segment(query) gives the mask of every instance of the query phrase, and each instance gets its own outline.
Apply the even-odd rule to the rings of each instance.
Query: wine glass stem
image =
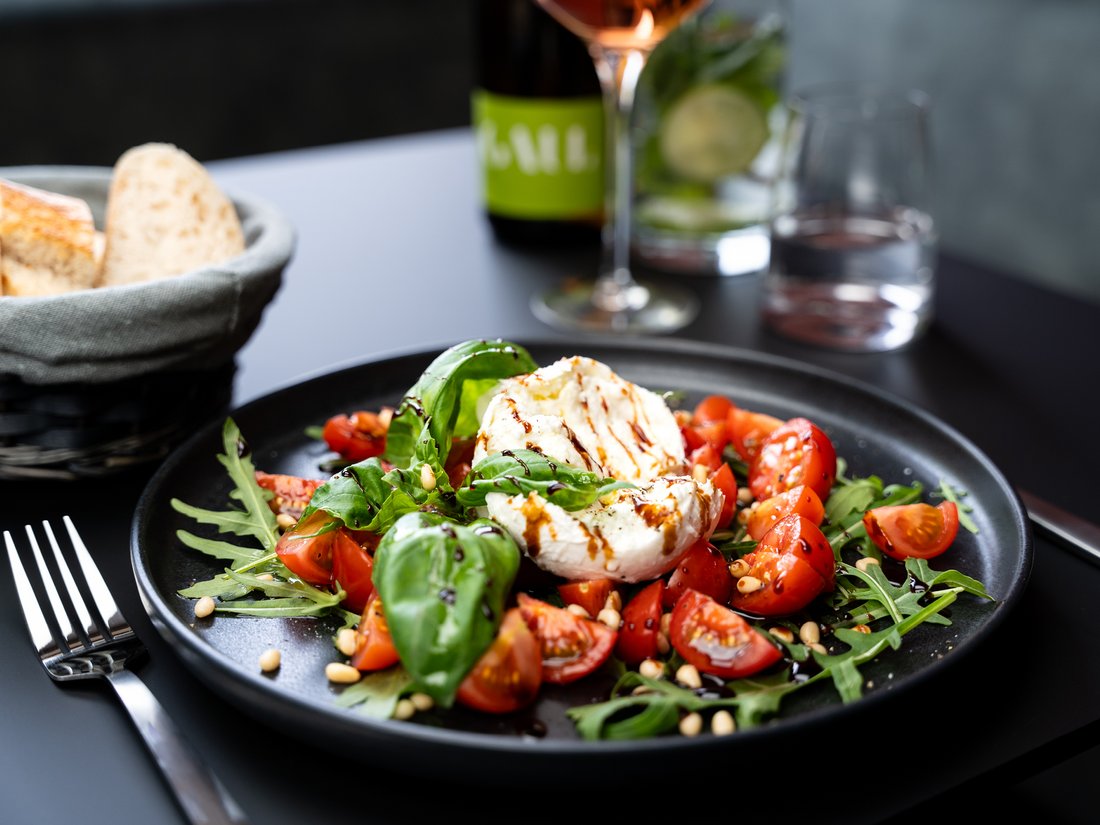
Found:
[[[614,312],[641,308],[648,300],[648,292],[633,279],[630,269],[630,251],[633,186],[633,150],[630,127],[636,88],[647,57],[646,52],[635,49],[611,49],[594,44],[591,49],[604,97],[606,142],[608,152],[605,180],[605,201],[607,213],[602,236],[604,265],[593,296],[594,302],[603,309]]]

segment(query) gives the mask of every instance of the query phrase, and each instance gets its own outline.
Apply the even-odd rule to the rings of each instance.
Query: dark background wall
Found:
[[[202,161],[468,124],[468,97],[473,75],[473,0],[46,0],[0,0],[0,165],[35,163],[111,164],[127,147],[152,139],[177,143]],[[859,77],[923,88],[931,94],[939,198],[936,212],[945,248],[1082,297],[1100,302],[1100,12],[1100,3],[1083,0],[789,0],[792,24],[791,83]]]

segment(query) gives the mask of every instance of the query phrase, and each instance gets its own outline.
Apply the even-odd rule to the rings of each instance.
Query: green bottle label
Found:
[[[498,95],[479,89],[473,93],[473,124],[482,177],[483,202],[493,214],[517,218],[546,220],[588,218],[601,214],[604,197],[603,159],[603,114],[600,98],[534,99]]]

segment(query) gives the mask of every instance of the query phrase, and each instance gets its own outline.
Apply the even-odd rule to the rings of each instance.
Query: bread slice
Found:
[[[245,247],[242,227],[233,204],[217,186],[205,168],[187,153],[171,144],[149,143],[129,149],[119,159],[114,168],[108,196],[105,233],[106,241],[100,287],[148,281],[177,275],[229,259],[241,253]]]
[[[83,200],[0,179],[0,294],[11,296],[45,296],[94,287],[99,277],[96,250],[96,232],[90,206]]]

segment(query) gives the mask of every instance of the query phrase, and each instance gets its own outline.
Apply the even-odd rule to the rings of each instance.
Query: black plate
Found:
[[[877,474],[887,482],[920,480],[933,489],[941,478],[966,491],[979,534],[961,531],[950,557],[951,565],[983,581],[997,601],[996,606],[963,595],[951,608],[952,628],[921,626],[906,637],[904,649],[862,668],[868,686],[861,701],[843,706],[829,684],[791,694],[775,722],[728,737],[668,737],[636,742],[583,742],[563,714],[565,706],[602,699],[608,684],[582,682],[546,691],[532,711],[501,718],[461,711],[421,714],[414,723],[374,719],[333,705],[338,690],[324,680],[324,664],[339,657],[329,642],[334,626],[317,620],[228,617],[196,621],[190,601],[176,595],[176,590],[220,572],[220,564],[179,544],[174,531],[196,525],[170,508],[171,497],[211,509],[224,509],[229,485],[219,462],[221,422],[215,422],[182,445],[152,478],[136,509],[132,535],[132,558],[140,593],[154,623],[192,670],[218,692],[269,723],[368,759],[384,759],[389,765],[456,778],[493,771],[503,780],[537,776],[566,764],[573,775],[598,765],[601,772],[645,767],[659,752],[666,766],[756,752],[762,743],[803,732],[821,721],[843,721],[910,691],[983,642],[1022,595],[1031,567],[1031,537],[1024,509],[1000,471],[971,443],[944,424],[864,385],[802,364],[750,352],[674,340],[613,342],[598,340],[568,352],[559,342],[526,345],[537,362],[545,365],[563,355],[584,354],[606,362],[622,376],[655,390],[685,390],[688,404],[709,393],[724,393],[745,407],[785,418],[804,414],[828,432],[854,475]],[[325,448],[303,432],[336,412],[395,404],[439,351],[434,350],[365,363],[313,378],[256,400],[231,413],[251,447],[257,469],[316,476]],[[282,666],[275,677],[261,674],[256,664],[261,650],[274,646],[282,650]]]

